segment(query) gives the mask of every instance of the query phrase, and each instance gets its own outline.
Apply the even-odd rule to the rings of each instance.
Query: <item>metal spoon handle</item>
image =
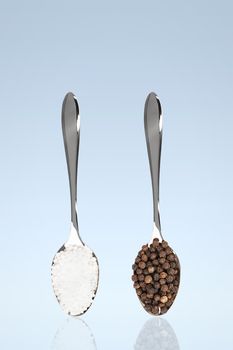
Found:
[[[145,132],[147,147],[151,175],[153,198],[153,205],[154,223],[161,236],[161,229],[159,207],[159,187],[160,165],[161,152],[162,138],[162,114],[160,102],[156,94],[152,92],[148,96],[145,103],[144,116],[144,120]]]
[[[69,179],[70,190],[71,206],[71,221],[78,234],[77,204],[77,177],[78,155],[79,149],[80,129],[80,125],[79,108],[77,100],[73,93],[69,92],[65,96],[62,107],[62,127],[64,143],[68,171]]]

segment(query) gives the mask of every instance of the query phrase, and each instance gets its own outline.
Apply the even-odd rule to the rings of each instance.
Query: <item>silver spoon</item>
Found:
[[[166,313],[173,303],[177,294],[180,280],[180,266],[178,258],[167,242],[163,240],[161,230],[159,206],[159,184],[160,166],[162,135],[162,113],[159,99],[155,93],[150,93],[145,103],[144,116],[144,122],[147,147],[151,175],[153,199],[153,231],[151,241],[140,250],[135,260],[133,267],[134,273],[132,277],[138,297],[146,311],[155,315],[160,315]]]
[[[77,316],[81,315],[87,311],[91,305],[95,297],[98,286],[99,274],[99,268],[98,261],[92,250],[85,245],[80,238],[77,217],[77,171],[80,131],[80,124],[79,109],[77,99],[72,93],[68,93],[64,99],[62,109],[62,127],[64,143],[69,179],[71,203],[71,226],[69,239],[58,251],[53,260],[51,269],[52,279],[52,284],[55,295],[63,310],[68,314],[73,316]]]

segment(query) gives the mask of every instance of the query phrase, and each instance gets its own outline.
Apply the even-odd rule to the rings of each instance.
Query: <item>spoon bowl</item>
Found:
[[[96,257],[90,248],[84,245],[63,245],[54,258],[52,264],[52,283],[55,295],[63,310],[68,314],[72,316],[80,316],[88,310],[94,300],[98,285],[98,272],[99,268],[97,259]]]
[[[180,268],[179,259],[167,242],[163,240],[159,241],[156,237],[151,244],[143,245],[136,258],[133,267],[134,272],[132,278],[137,295],[142,305],[147,312],[154,315],[161,315],[166,313],[172,305],[176,297],[178,291],[180,280]]]

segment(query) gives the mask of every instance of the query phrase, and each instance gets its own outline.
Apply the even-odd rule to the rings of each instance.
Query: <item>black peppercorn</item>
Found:
[[[146,265],[144,261],[140,261],[138,265],[140,269],[143,269],[141,270],[145,269]]]
[[[172,249],[169,247],[168,243],[164,241],[160,242],[155,238],[150,246],[144,245],[138,255],[133,266],[134,273],[132,279],[134,283],[134,287],[139,298],[147,311],[155,315],[163,314],[169,309],[173,302],[177,293],[179,284],[180,274],[180,269],[178,260]]]

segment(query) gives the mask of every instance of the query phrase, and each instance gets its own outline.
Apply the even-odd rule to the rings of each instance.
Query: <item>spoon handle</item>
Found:
[[[161,238],[161,229],[159,207],[159,186],[160,164],[161,153],[162,137],[162,114],[160,102],[156,94],[152,92],[148,96],[145,103],[144,114],[144,120],[145,132],[147,147],[151,175],[153,198],[153,203],[154,227],[156,231],[158,230]]]
[[[69,179],[70,190],[71,206],[71,221],[78,234],[77,204],[77,177],[78,155],[79,149],[80,129],[80,125],[79,108],[77,100],[73,93],[69,92],[65,96],[62,107],[62,127],[64,143],[67,164]]]

